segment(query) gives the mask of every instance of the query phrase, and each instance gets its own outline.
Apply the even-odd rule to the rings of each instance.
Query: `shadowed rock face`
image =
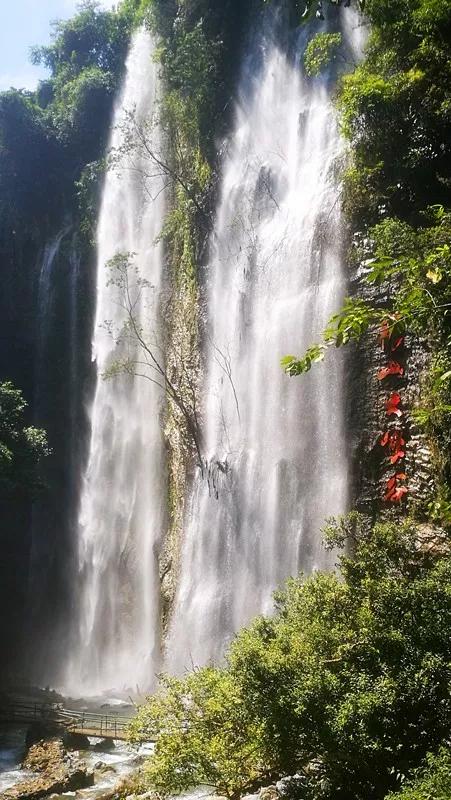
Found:
[[[23,767],[36,773],[36,776],[20,783],[3,793],[3,800],[39,800],[52,794],[59,794],[92,786],[94,782],[93,772],[89,771],[85,763],[67,754],[60,739],[53,739],[46,741],[40,741],[31,747],[23,763]]]

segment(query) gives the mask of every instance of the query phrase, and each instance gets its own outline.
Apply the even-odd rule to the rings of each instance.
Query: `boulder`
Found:
[[[277,800],[279,796],[277,789],[275,785],[269,785],[271,786],[261,788],[259,794],[260,800]]]
[[[108,752],[115,749],[115,745],[113,739],[102,739],[94,745],[93,749],[97,751],[104,752]]]
[[[60,732],[60,728],[53,723],[42,721],[35,721],[28,727],[25,740],[26,747],[28,748],[40,741],[48,738],[57,736]]]
[[[35,777],[21,782],[12,787],[2,794],[2,800],[40,800],[54,794],[58,795],[92,786],[94,782],[94,773],[82,762],[76,760],[67,754],[60,739],[52,739],[35,743],[29,750],[23,763],[23,767],[36,773]]]
[[[59,767],[65,762],[66,754],[62,741],[55,737],[54,739],[42,740],[34,744],[30,747],[22,765],[24,769],[27,769],[34,772],[46,772]]]
[[[307,779],[305,775],[299,774],[294,774],[296,775],[284,777],[276,783],[276,789],[279,796],[285,800],[301,800],[305,795],[307,783]]]
[[[94,774],[88,770],[86,766],[81,763],[73,767],[63,768],[53,774],[44,774],[26,781],[20,783],[3,793],[2,800],[40,800],[54,794],[59,795],[68,792],[91,787],[94,783]]]
[[[63,743],[66,749],[71,750],[85,750],[89,749],[90,745],[88,737],[82,734],[71,733],[67,731],[63,734]]]
[[[115,773],[116,771],[115,767],[111,765],[106,764],[105,762],[99,761],[94,765],[94,769],[98,772],[102,774],[109,773]]]

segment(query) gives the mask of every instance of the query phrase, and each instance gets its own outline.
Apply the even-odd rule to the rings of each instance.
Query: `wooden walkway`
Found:
[[[132,718],[113,713],[104,714],[66,709],[61,704],[38,703],[4,702],[0,706],[0,723],[15,724],[31,724],[35,722],[39,722],[45,725],[60,727],[70,733],[83,735],[95,738],[126,740],[128,726]]]

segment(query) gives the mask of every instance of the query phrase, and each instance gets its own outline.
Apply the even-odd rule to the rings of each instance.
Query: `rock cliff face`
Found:
[[[55,219],[53,226],[43,226],[41,233],[12,250],[0,236],[0,263],[5,284],[0,301],[0,380],[12,380],[23,392],[28,405],[28,422],[46,430],[52,453],[43,466],[44,490],[34,499],[18,496],[0,504],[0,538],[3,556],[0,567],[0,601],[10,607],[11,612],[0,616],[0,637],[9,643],[7,659],[2,660],[0,672],[26,679],[30,677],[26,665],[32,663],[34,680],[39,680],[56,643],[64,640],[70,599],[70,575],[73,570],[74,526],[79,478],[88,433],[85,408],[92,386],[92,368],[90,350],[93,303],[93,281],[92,252],[81,243],[76,227]],[[41,663],[34,645],[45,637],[46,644]],[[33,659],[28,658],[31,646]]]
[[[358,510],[373,517],[388,505],[383,502],[388,477],[394,472],[402,470],[407,476],[408,494],[408,507],[425,507],[434,495],[433,452],[428,438],[416,423],[414,413],[419,406],[421,393],[430,359],[430,347],[427,342],[411,335],[406,336],[402,351],[396,356],[403,369],[403,375],[389,376],[383,380],[378,379],[378,374],[387,363],[387,355],[381,346],[378,330],[367,333],[358,346],[354,346],[348,357],[348,383],[347,412],[350,447],[352,451],[353,471],[351,486],[354,505]],[[400,461],[396,469],[392,469],[380,441],[384,432],[393,428],[397,421],[405,442],[405,458]],[[351,294],[367,300],[376,307],[386,305],[388,299],[382,290],[371,287],[363,281],[363,269],[361,265],[355,270],[350,283]],[[402,418],[388,417],[386,409],[387,400],[394,393],[400,394]]]

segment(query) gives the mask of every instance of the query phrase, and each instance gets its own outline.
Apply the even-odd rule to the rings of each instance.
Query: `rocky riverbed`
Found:
[[[39,800],[43,798],[81,800],[96,800],[114,793],[114,787],[138,770],[143,759],[143,754],[119,741],[114,744],[88,740],[82,749],[72,749],[70,741],[66,747],[60,737],[34,743],[27,751],[26,742],[26,729],[20,728],[0,730],[0,800]]]

